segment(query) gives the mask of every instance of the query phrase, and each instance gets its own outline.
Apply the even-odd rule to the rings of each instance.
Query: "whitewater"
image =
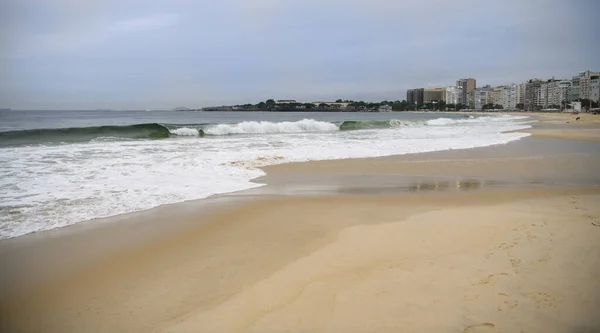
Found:
[[[281,119],[267,115],[265,120],[224,121],[208,123],[192,122],[176,124],[165,122],[130,123],[144,119],[132,118],[125,124],[37,129],[34,125],[0,132],[0,239],[61,227],[84,221],[148,209],[159,206],[263,186],[251,180],[264,174],[260,167],[271,164],[317,160],[373,157],[481,147],[507,143],[528,136],[524,133],[506,132],[529,127],[527,117],[505,115],[475,116],[453,115],[402,116],[398,114],[392,119],[383,119],[379,116],[358,120],[347,119],[348,115],[314,117],[310,114],[303,114],[301,119]],[[98,125],[98,119],[88,124]]]

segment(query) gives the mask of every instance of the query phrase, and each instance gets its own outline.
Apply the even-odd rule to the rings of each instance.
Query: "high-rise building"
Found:
[[[591,81],[596,78],[600,77],[600,72],[594,72],[586,71],[580,73],[572,78],[571,96],[571,100],[574,101],[578,99],[591,99]]]
[[[527,83],[528,82],[523,82],[517,85],[517,104],[525,104],[526,87]]]
[[[540,95],[540,87],[542,82],[538,79],[533,79],[526,82],[525,93],[525,98],[524,102],[526,110],[531,110],[535,109],[535,106],[539,105]]]
[[[558,81],[554,91],[552,95],[552,105],[558,105],[564,107],[566,103],[571,102],[571,88],[572,84],[570,80],[562,80]]]
[[[466,101],[464,101],[464,103],[467,107],[471,109],[476,108],[474,100],[475,102],[476,89],[466,94]],[[464,97],[464,91],[463,93],[463,99]]]
[[[446,104],[459,104],[462,98],[462,87],[456,86],[449,86],[444,89],[446,90],[445,99]]]
[[[590,99],[597,102],[600,102],[600,77],[599,77],[592,79],[590,82]]]
[[[463,104],[469,104],[468,101],[468,97],[467,97],[475,88],[476,90],[476,80],[473,78],[469,78],[465,79],[461,79],[457,80],[456,85],[462,88],[462,97],[460,103]]]
[[[517,97],[518,86],[520,86],[515,84],[512,84],[504,86],[503,99],[502,105],[504,109],[515,109],[517,104],[518,96]]]
[[[539,93],[539,105],[545,108],[549,106],[548,102],[549,90],[553,89],[553,87],[555,80],[551,79],[540,84]]]
[[[425,103],[438,102],[444,100],[444,89],[439,87],[434,87],[436,88],[425,88],[423,91],[423,102]]]
[[[485,104],[493,103],[493,89],[489,85],[480,88],[476,88],[469,94],[472,96],[471,101],[471,106],[475,109],[482,109]]]
[[[546,108],[548,107],[559,108],[564,106],[564,103],[571,101],[571,81],[567,80],[558,80],[552,79],[545,82],[541,83],[540,87],[539,96],[539,105]]]
[[[569,98],[573,101],[580,99],[580,80],[581,80],[579,76],[574,76],[571,81],[572,83],[571,94],[571,98]]]
[[[409,104],[419,106],[423,105],[423,97],[424,89],[422,88],[418,88],[416,89],[411,89],[407,90],[407,99],[406,99]]]
[[[504,101],[504,93],[505,87],[503,86],[497,86],[499,87],[494,87],[492,90],[492,104],[497,105],[503,105]]]

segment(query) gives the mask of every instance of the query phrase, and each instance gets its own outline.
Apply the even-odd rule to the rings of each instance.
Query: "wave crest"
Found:
[[[234,124],[222,124],[206,126],[203,130],[205,134],[218,136],[220,135],[243,134],[255,134],[278,133],[298,133],[307,132],[330,131],[336,131],[340,128],[334,124],[329,122],[317,121],[313,119],[303,119],[303,120],[292,122],[279,122],[257,121],[247,121]]]

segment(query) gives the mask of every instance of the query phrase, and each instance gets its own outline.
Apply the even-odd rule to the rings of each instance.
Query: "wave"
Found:
[[[185,137],[224,136],[244,134],[262,134],[324,132],[376,129],[421,126],[448,126],[466,123],[482,123],[520,119],[528,117],[502,116],[491,116],[475,118],[471,116],[463,119],[440,118],[417,121],[410,121],[394,119],[390,120],[330,122],[305,119],[297,121],[272,122],[266,121],[248,121],[231,124],[173,124],[151,123],[121,126],[105,126],[47,129],[38,129],[0,132],[0,147],[54,143],[100,142],[107,141],[149,139],[163,139],[171,137]]]
[[[207,135],[214,135],[216,136],[238,134],[256,134],[279,133],[294,133],[313,132],[336,131],[340,129],[338,125],[329,122],[317,121],[313,119],[303,119],[303,120],[292,122],[279,122],[257,121],[247,121],[235,124],[224,124],[210,125],[203,128],[204,133]]]
[[[26,145],[44,143],[59,143],[66,142],[71,143],[88,141],[100,138],[108,138],[112,137],[134,139],[156,139],[167,138],[170,134],[169,129],[159,124],[154,123],[125,126],[103,126],[87,127],[65,128],[24,130],[4,132],[0,132],[0,146]]]
[[[484,116],[478,117],[470,116],[467,118],[461,119],[457,119],[445,118],[443,117],[429,120],[425,122],[426,125],[433,126],[446,126],[460,124],[478,124],[494,122],[500,122],[518,120],[522,120],[530,117],[524,116],[502,115],[498,115],[496,116]]]
[[[312,119],[304,119],[299,121],[289,122],[247,121],[234,124],[171,124],[153,123],[119,126],[105,126],[20,130],[16,131],[0,132],[0,146],[16,146],[55,143],[103,142],[133,139],[163,139],[171,137],[186,137],[221,136],[241,134],[297,133],[312,132],[320,132],[371,128],[375,122],[350,122],[335,123],[319,121]],[[378,127],[390,127],[390,121],[384,121],[388,125]]]
[[[375,129],[381,129],[399,127],[410,127],[415,126],[424,125],[424,121],[409,121],[394,119],[389,120],[373,121],[345,121],[340,124],[340,130],[352,130]]]

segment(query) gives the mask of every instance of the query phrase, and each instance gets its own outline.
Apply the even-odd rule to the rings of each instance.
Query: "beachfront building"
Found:
[[[545,108],[550,107],[559,108],[564,107],[564,103],[567,103],[571,101],[571,84],[572,84],[570,80],[558,80],[552,79],[545,82],[540,85],[539,100],[539,105]]]
[[[471,92],[472,100],[472,107],[475,109],[482,109],[485,104],[493,103],[493,89],[489,85],[480,88],[476,88]]]
[[[491,103],[495,105],[502,105],[504,102],[504,86],[500,86],[492,88],[491,97],[492,95],[492,101]]]
[[[557,80],[551,79],[549,80],[540,84],[539,93],[539,104],[537,104],[543,107],[543,108],[547,108],[549,106],[548,99],[549,93],[549,89],[553,89],[554,84]]]
[[[423,105],[424,99],[424,88],[417,88],[415,89],[411,89],[407,90],[407,99],[406,97],[407,102],[411,105],[419,106]]]
[[[591,99],[591,81],[597,78],[600,78],[600,72],[595,72],[586,71],[580,73],[572,78],[571,96],[571,100],[574,101],[578,99]]]
[[[564,104],[571,102],[571,90],[572,82],[569,80],[558,80],[550,87],[553,88],[549,91],[549,95],[548,104],[556,106],[557,105],[561,107],[561,108],[565,106]]]
[[[535,107],[539,105],[540,95],[540,87],[542,82],[538,79],[533,79],[526,82],[524,104],[526,110],[531,110],[535,109]]]
[[[445,100],[446,104],[456,104],[454,105],[461,103],[462,97],[462,87],[458,86],[449,86],[445,88]]]
[[[456,86],[461,87],[462,91],[462,95],[460,100],[459,103],[462,104],[469,105],[469,99],[468,97],[476,87],[476,80],[473,78],[468,78],[464,79],[460,79],[456,81]]]
[[[562,80],[558,82],[552,95],[552,103],[555,105],[562,105],[571,102],[571,92],[572,82],[569,80]]]
[[[590,81],[590,99],[597,102],[600,102],[600,77],[596,77]]]
[[[436,87],[432,88],[425,88],[423,91],[423,101],[425,104],[435,102],[443,101],[445,98],[444,99],[445,92],[444,88],[439,87]]]
[[[508,85],[504,86],[503,97],[502,105],[504,109],[516,109],[518,98],[517,94],[518,88],[519,85],[513,84]]]
[[[578,100],[580,97],[580,82],[581,78],[578,76],[576,76],[572,78],[571,99],[573,101]]]
[[[501,105],[505,109],[515,109],[517,102],[517,95],[518,85],[514,84],[509,84],[511,85],[500,86],[492,88],[490,92],[486,93],[491,97],[485,99],[487,104]]]
[[[525,99],[527,82],[523,82],[517,85],[517,104],[525,104]]]

